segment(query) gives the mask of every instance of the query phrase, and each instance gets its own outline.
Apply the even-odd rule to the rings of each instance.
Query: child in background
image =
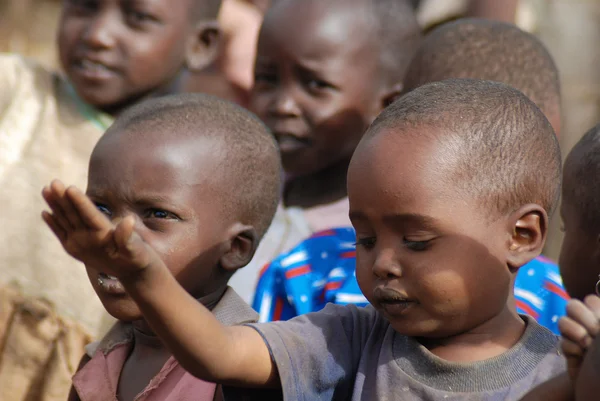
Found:
[[[405,78],[404,87],[405,93],[427,83],[453,78],[466,78],[490,80],[505,83],[519,90],[531,99],[543,112],[551,123],[556,134],[559,135],[561,126],[561,102],[559,73],[553,59],[546,48],[539,39],[511,24],[481,19],[461,19],[443,25],[426,35],[410,64]]]
[[[278,0],[267,12],[259,36],[255,69],[255,82],[250,98],[250,107],[271,129],[279,144],[286,176],[283,195],[283,208],[275,217],[272,229],[275,234],[272,240],[266,237],[264,249],[259,249],[259,260],[234,275],[231,284],[251,303],[260,268],[316,232],[333,228],[349,226],[346,175],[350,158],[365,130],[375,117],[402,89],[402,81],[409,62],[420,39],[420,30],[411,5],[406,0]]]
[[[580,342],[586,349],[590,344],[589,338],[596,338],[593,346],[589,348],[584,360],[580,356],[575,338],[565,351],[571,358],[580,374],[574,385],[577,401],[590,401],[598,398],[600,372],[598,361],[600,361],[600,339],[597,335],[600,328],[600,308],[593,309],[593,305],[600,306],[600,302],[593,297],[585,298],[591,294],[600,294],[600,184],[598,180],[600,172],[600,124],[588,131],[573,148],[566,159],[564,168],[561,209],[561,217],[563,222],[564,238],[559,261],[560,269],[567,291],[574,299],[569,307],[571,319],[564,319],[563,329],[572,331],[575,337],[579,336]],[[586,331],[581,327],[577,330],[564,324],[581,321],[575,313],[582,311],[584,297],[586,302],[586,307],[596,314],[596,329],[590,328],[592,319],[588,318]],[[589,334],[588,340],[584,334]]]
[[[557,68],[551,56],[539,39],[511,24],[501,22],[478,19],[463,19],[440,26],[426,36],[410,64],[405,81],[405,91],[409,91],[426,83],[452,78],[467,78],[491,80],[505,83],[519,90],[531,99],[544,113],[553,126],[555,133],[560,133],[561,109],[560,82]],[[558,318],[565,314],[565,307],[569,297],[564,289],[557,264],[546,258],[539,256],[521,268],[516,277],[515,286],[515,295],[518,311],[535,317],[538,322],[558,334]]]
[[[280,162],[275,142],[265,126],[254,116],[233,104],[203,95],[178,95],[145,102],[122,114],[99,141],[91,156],[87,196],[58,182],[44,189],[44,197],[52,209],[69,214],[73,212],[67,200],[75,200],[97,212],[94,220],[81,220],[75,225],[100,227],[97,239],[105,246],[116,246],[111,263],[120,264],[118,254],[126,250],[113,242],[103,240],[113,235],[133,235],[147,243],[168,267],[167,274],[177,279],[193,299],[210,309],[217,320],[226,325],[256,322],[257,314],[226,284],[232,273],[249,262],[262,236],[269,226],[278,204],[280,189]],[[44,218],[70,254],[84,262],[91,283],[107,311],[120,321],[100,343],[90,348],[73,380],[72,401],[112,400],[131,401],[138,399],[162,401],[213,400],[216,386],[196,379],[179,366],[169,352],[146,324],[133,299],[126,294],[122,283],[107,272],[102,253],[94,255],[80,253],[77,245],[86,231],[72,232],[61,229],[62,219],[45,214]],[[127,222],[127,233],[104,228],[120,221]]]
[[[372,307],[328,305],[323,311],[307,314],[285,322],[226,327],[181,288],[155,250],[138,235],[132,235],[132,220],[121,221],[115,229],[75,190],[66,197],[53,193],[61,205],[45,216],[70,252],[88,262],[102,263],[106,273],[118,277],[128,294],[135,300],[145,319],[187,370],[201,379],[227,384],[226,398],[263,399],[263,393],[244,388],[264,388],[282,391],[286,400],[472,400],[493,399],[516,400],[537,384],[564,371],[564,361],[557,351],[557,338],[530,317],[517,315],[512,298],[512,284],[517,270],[540,253],[545,240],[548,218],[558,198],[561,161],[556,135],[541,111],[525,95],[502,83],[461,79],[428,84],[398,99],[374,121],[356,149],[348,171],[350,215],[357,234],[357,279]],[[98,232],[107,233],[108,246],[98,241]],[[533,153],[541,157],[525,157]]]
[[[563,223],[564,237],[559,263],[561,273],[566,288],[570,296],[582,300],[587,295],[600,292],[600,185],[598,179],[600,175],[600,125],[597,125],[586,133],[570,152],[565,162],[563,177],[562,202],[560,211]]]
[[[0,398],[15,401],[41,394],[48,400],[65,400],[71,377],[83,352],[83,344],[92,336],[103,334],[111,321],[97,300],[79,263],[65,256],[60,246],[32,211],[43,206],[38,192],[52,177],[59,177],[81,186],[85,185],[87,166],[92,149],[103,132],[123,109],[142,99],[167,94],[178,90],[179,77],[186,68],[201,68],[215,58],[219,31],[216,19],[221,0],[183,0],[174,2],[165,0],[64,0],[58,38],[60,58],[66,77],[47,70],[16,55],[0,55],[0,202],[4,205],[0,219],[0,243],[4,244],[0,257],[0,297],[3,313],[0,319],[2,350],[0,357]],[[16,296],[8,286],[18,287]]]
[[[591,401],[598,398],[600,372],[598,361],[600,361],[600,299],[590,294],[600,294],[600,185],[597,179],[600,175],[600,124],[588,131],[573,148],[566,159],[563,172],[561,215],[565,235],[559,261],[560,269],[567,291],[573,298],[567,308],[568,316],[561,319],[559,323],[563,337],[563,349],[569,363],[570,380],[553,379],[547,385],[551,390],[531,400],[547,400],[547,394],[568,394],[559,400]],[[595,337],[594,345],[590,345]]]

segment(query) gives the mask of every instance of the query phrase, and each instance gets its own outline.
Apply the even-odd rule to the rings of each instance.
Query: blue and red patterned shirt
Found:
[[[262,269],[253,304],[254,309],[259,312],[261,322],[280,320],[287,320],[298,315],[320,310],[329,302],[337,304],[351,304],[365,306],[369,303],[360,290],[355,275],[355,231],[351,228],[337,228],[316,233],[288,252],[282,255]],[[544,257],[539,257],[520,268],[517,275],[515,287],[516,304],[518,312],[532,316],[541,324],[558,334],[558,318],[565,314],[566,304],[569,298],[563,287],[557,265]]]

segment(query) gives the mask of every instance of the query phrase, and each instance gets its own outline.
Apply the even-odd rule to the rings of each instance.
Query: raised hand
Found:
[[[588,295],[583,302],[577,300],[570,300],[567,306],[567,315],[559,320],[559,328],[561,332],[562,338],[561,346],[567,360],[568,371],[572,381],[575,382],[584,359],[585,353],[592,343],[594,339],[600,331],[600,298],[594,295]]]
[[[66,188],[60,181],[56,180],[42,190],[42,194],[52,212],[43,211],[42,215],[43,219],[60,241],[67,252],[75,258],[107,274],[112,275],[120,279],[133,278],[152,264],[164,264],[154,251],[134,230],[135,221],[133,217],[128,217],[122,220],[115,225],[101,212],[87,196],[75,187]]]

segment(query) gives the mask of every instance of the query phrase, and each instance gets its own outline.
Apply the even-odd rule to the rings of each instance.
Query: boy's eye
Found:
[[[318,79],[311,79],[306,82],[306,84],[307,88],[312,91],[318,91],[329,88],[332,86],[330,84],[322,80]]]
[[[144,218],[166,219],[178,219],[178,217],[174,214],[170,212],[160,209],[153,208],[151,209],[146,210]]]
[[[368,250],[374,248],[376,241],[376,237],[366,237],[364,238],[357,238],[357,240],[354,246],[361,247]]]
[[[148,14],[143,12],[135,11],[128,11],[128,16],[132,21],[136,23],[140,23],[152,20],[152,17]]]
[[[405,247],[414,251],[421,251],[426,250],[430,242],[430,240],[424,241],[411,241],[405,238],[404,237],[403,242],[403,243]]]
[[[112,212],[110,210],[106,205],[98,203],[96,203],[96,206],[99,211],[108,217],[110,217],[112,216]]]

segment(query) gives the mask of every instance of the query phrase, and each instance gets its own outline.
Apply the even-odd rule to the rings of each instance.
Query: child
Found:
[[[600,125],[597,125],[586,133],[571,151],[565,162],[562,193],[561,214],[565,234],[560,257],[559,264],[564,282],[569,295],[578,299],[582,299],[587,295],[600,292],[600,185],[598,179],[600,175]]]
[[[409,91],[425,83],[452,78],[467,78],[482,79],[502,82],[518,89],[536,103],[552,124],[556,133],[560,132],[560,90],[559,75],[555,63],[543,44],[532,35],[511,24],[478,19],[464,19],[443,25],[426,36],[410,64],[405,81],[405,91]],[[568,296],[563,287],[558,266],[548,259],[540,256],[521,268],[515,282],[515,294],[518,311],[535,317],[539,323],[558,334],[558,318],[564,314]]]
[[[502,82],[518,89],[532,100],[544,113],[558,136],[561,127],[560,90],[559,74],[553,59],[543,44],[534,36],[511,24],[481,19],[462,19],[444,24],[427,35],[418,49],[408,68],[403,91],[407,92],[426,83],[453,78],[465,78],[482,79]]]
[[[66,200],[79,199],[85,207],[95,209],[95,223],[107,228],[120,221],[129,223],[127,234],[142,238],[168,267],[167,274],[180,282],[193,301],[197,300],[208,308],[221,323],[227,325],[256,321],[257,314],[226,285],[232,273],[249,262],[277,207],[280,188],[280,164],[275,142],[260,121],[241,108],[212,97],[197,95],[182,95],[147,101],[122,114],[100,140],[91,156],[87,193],[89,199],[74,189],[66,189],[59,181],[44,189],[44,197],[54,211],[73,212]],[[215,386],[192,377],[175,362],[168,351],[146,325],[133,299],[125,293],[122,282],[109,274],[101,251],[94,255],[81,253],[77,245],[87,231],[64,231],[61,216],[44,214],[44,218],[70,254],[84,262],[91,283],[107,311],[120,321],[81,365],[73,380],[74,389],[69,400],[83,401],[97,399],[131,401],[143,393],[146,400],[214,400]],[[108,238],[121,232],[103,228],[96,238],[105,246],[118,245]],[[114,259],[108,263],[118,265],[120,249],[114,248]],[[81,220],[77,225],[93,224],[93,221]]]
[[[566,159],[563,174],[561,213],[565,235],[560,256],[560,268],[566,289],[573,298],[568,307],[568,316],[561,319],[560,325],[563,336],[563,349],[569,361],[571,381],[565,383],[555,380],[549,382],[555,393],[575,392],[577,401],[597,399],[600,370],[598,366],[600,343],[598,338],[585,356],[585,351],[600,328],[600,301],[589,294],[600,293],[600,209],[598,205],[600,198],[600,186],[597,181],[600,171],[600,124],[586,133],[574,147]]]
[[[67,196],[55,190],[52,214],[46,216],[67,249],[88,263],[102,263],[107,274],[116,275],[152,327],[187,370],[199,378],[228,384],[226,396],[235,399],[236,387],[280,388],[286,400],[434,400],[517,399],[533,386],[565,370],[564,362],[558,353],[556,337],[529,317],[516,314],[511,292],[516,270],[542,252],[549,216],[557,199],[560,177],[560,151],[552,127],[535,105],[519,91],[499,83],[463,79],[428,84],[398,99],[373,122],[355,152],[348,173],[350,215],[357,234],[357,279],[372,307],[328,305],[323,311],[300,316],[290,321],[226,328],[181,288],[151,245],[131,231],[134,220],[127,217],[114,229],[82,194],[72,189]],[[254,395],[248,390],[240,391],[246,398]],[[100,232],[106,244],[98,242]]]
[[[180,75],[188,68],[201,68],[215,57],[219,32],[216,18],[221,0],[135,0],[64,0],[59,27],[58,46],[65,77],[47,70],[16,55],[0,55],[0,202],[4,205],[0,220],[0,243],[4,244],[0,257],[0,299],[7,299],[6,313],[7,329],[2,331],[1,374],[6,383],[0,383],[0,398],[17,401],[37,392],[56,395],[56,400],[64,400],[68,391],[68,384],[89,337],[104,334],[108,324],[112,323],[94,294],[80,265],[68,257],[32,211],[43,207],[39,189],[55,176],[79,185],[85,185],[88,160],[93,147],[103,132],[123,109],[140,100],[176,91]],[[10,296],[7,284],[15,284],[26,298]]]
[[[578,301],[591,294],[600,294],[600,211],[598,204],[600,197],[600,187],[597,178],[600,173],[600,125],[597,125],[586,133],[569,153],[564,165],[561,210],[561,216],[565,235],[560,255],[559,264],[564,283],[569,295],[575,298],[570,306],[570,319],[563,319],[562,325],[563,331],[570,329],[568,323],[581,322],[576,313],[582,311],[583,304]],[[596,399],[598,392],[598,380],[600,373],[598,366],[600,351],[600,340],[595,332],[590,334],[596,337],[595,343],[589,350],[584,360],[577,357],[577,349],[565,349],[565,353],[570,354],[580,373],[575,385],[577,401],[586,401]],[[595,297],[590,297],[586,299],[587,309],[594,310],[593,305],[600,306]],[[595,311],[600,319],[600,307]],[[582,363],[580,370],[578,364]]]
[[[279,233],[260,262],[239,271],[231,283],[250,303],[260,268],[316,231],[349,225],[346,177],[349,160],[364,131],[376,116],[402,89],[402,80],[411,57],[420,40],[420,30],[411,5],[404,0],[282,0],[274,3],[267,13],[259,35],[255,71],[255,84],[251,93],[250,107],[271,129],[279,144],[286,176],[283,197],[283,210],[276,215],[272,229]]]

